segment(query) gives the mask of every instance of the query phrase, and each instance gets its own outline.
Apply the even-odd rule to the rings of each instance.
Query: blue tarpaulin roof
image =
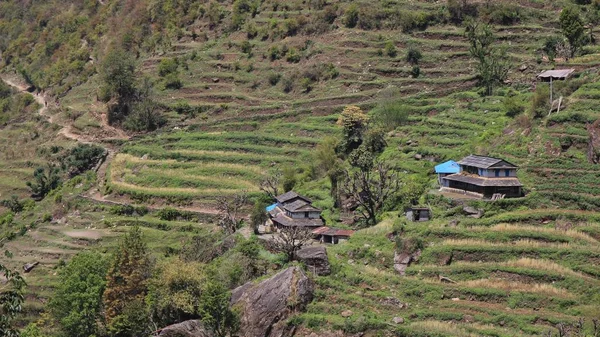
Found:
[[[458,173],[460,172],[460,168],[458,164],[455,161],[451,160],[446,162],[445,162],[435,166],[435,172],[439,174],[449,174]]]
[[[276,204],[276,203],[269,206],[266,207],[266,211],[269,212],[273,210],[278,205]]]

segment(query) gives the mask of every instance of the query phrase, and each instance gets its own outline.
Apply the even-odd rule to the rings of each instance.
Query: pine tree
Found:
[[[138,304],[143,302],[148,290],[148,280],[151,275],[151,262],[150,257],[147,251],[147,245],[143,242],[140,228],[136,226],[125,236],[116,253],[108,272],[106,289],[103,296],[106,324],[115,336],[125,336],[127,335],[114,330],[122,330],[116,327],[122,327],[120,316],[128,314],[131,308],[127,307],[132,303]],[[120,323],[113,327],[113,322]]]

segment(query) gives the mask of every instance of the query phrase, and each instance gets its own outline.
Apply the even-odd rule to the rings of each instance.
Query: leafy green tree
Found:
[[[388,41],[385,45],[384,50],[386,55],[387,55],[392,58],[397,56],[397,50],[395,45],[392,41]]]
[[[564,8],[559,18],[560,26],[564,36],[568,40],[570,47],[571,57],[575,56],[576,52],[585,44],[585,29],[583,21],[581,17],[578,9],[574,6],[569,6]]]
[[[156,274],[149,283],[149,291],[148,300],[154,321],[162,326],[200,317],[199,308],[199,303],[201,292],[205,277],[202,271],[202,265],[195,262],[167,261],[160,265]]]
[[[344,17],[344,23],[347,28],[355,28],[359,20],[359,9],[357,5],[356,4],[352,4],[346,9]]]
[[[106,153],[106,150],[100,146],[88,144],[79,144],[68,151],[68,153],[62,161],[64,169],[68,172],[71,177],[93,168]]]
[[[343,172],[343,164],[336,151],[339,145],[339,140],[334,137],[327,137],[317,145],[314,154],[314,156],[317,168],[321,173],[326,175],[330,183],[330,194],[334,201],[334,207],[340,207],[339,182]]]
[[[296,186],[297,182],[296,172],[294,168],[290,166],[286,166],[283,170],[283,186],[284,192],[286,192],[290,191]]]
[[[469,20],[466,24],[465,30],[465,34],[469,42],[469,51],[472,57],[478,61],[477,70],[480,83],[484,86],[486,95],[491,95],[495,86],[503,83],[508,74],[509,65],[507,61],[506,49],[495,46],[496,40],[491,27],[486,24],[481,24],[473,20]]]
[[[24,204],[19,199],[17,195],[12,195],[10,199],[7,199],[0,201],[0,205],[10,209],[10,211],[14,213],[18,213],[22,211],[24,208]]]
[[[131,109],[131,104],[135,99],[136,93],[135,80],[136,82],[135,71],[135,63],[133,58],[129,53],[119,49],[112,49],[105,57],[100,66],[99,72],[103,83],[101,90],[101,95],[104,100],[114,102],[109,108],[109,112],[108,117],[109,123],[113,124],[121,120],[128,115]]]
[[[24,300],[23,291],[26,284],[24,280],[19,273],[11,270],[2,264],[0,264],[0,275],[3,275],[6,280],[4,283],[0,283],[0,337],[18,337],[19,333],[14,324],[14,319],[22,312]]]
[[[177,74],[179,65],[177,59],[173,58],[165,58],[161,60],[159,64],[158,69],[159,76],[164,77],[170,74]]]
[[[166,121],[155,102],[149,99],[144,100],[133,105],[132,110],[125,120],[124,127],[129,130],[136,131],[154,131],[166,123]]]
[[[258,230],[259,226],[263,225],[268,219],[268,217],[265,209],[269,204],[269,202],[263,198],[262,198],[255,201],[251,214],[250,219],[251,225],[254,233],[259,234]]]
[[[98,334],[101,317],[102,296],[106,282],[106,274],[108,266],[107,260],[100,253],[88,252],[77,254],[59,273],[60,281],[57,285],[56,290],[49,304],[50,311],[59,323],[62,330],[66,336],[75,337],[83,337],[94,336]]]
[[[209,280],[204,285],[200,299],[200,313],[202,318],[202,322],[209,328],[214,331],[218,337],[225,337],[236,331],[239,326],[239,320],[236,314],[229,308],[231,294],[223,284],[216,280]]]
[[[32,197],[39,200],[43,199],[49,192],[59,187],[61,183],[60,174],[60,170],[52,164],[48,164],[46,169],[42,167],[38,167],[33,174],[34,178],[34,182],[26,182],[26,184],[30,189],[32,193]]]
[[[131,310],[138,309],[133,307],[128,308],[128,304],[142,302],[148,291],[148,281],[152,272],[152,265],[146,244],[143,240],[140,228],[136,226],[131,229],[124,237],[119,246],[113,258],[108,271],[106,288],[103,295],[103,301],[105,312],[105,317],[109,330],[116,336],[126,336],[127,330],[122,330],[123,326],[123,320],[119,316],[131,314]]]
[[[418,64],[422,57],[422,53],[417,49],[412,47],[408,49],[406,56],[406,61],[413,65],[418,65]]]
[[[346,106],[344,109],[337,122],[337,124],[343,128],[343,136],[339,146],[342,152],[347,155],[360,146],[363,140],[363,136],[367,129],[369,121],[369,117],[357,106]]]

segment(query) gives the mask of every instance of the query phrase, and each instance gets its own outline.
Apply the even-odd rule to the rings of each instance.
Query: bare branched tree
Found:
[[[388,164],[381,162],[377,162],[371,170],[359,170],[352,172],[345,170],[345,180],[342,186],[343,192],[355,200],[359,205],[358,211],[361,213],[362,218],[366,221],[367,225],[375,225],[377,215],[386,201],[390,197],[397,191],[400,186],[400,180],[396,172],[393,171]]]
[[[232,197],[217,197],[217,205],[216,207],[220,214],[220,218],[219,225],[223,228],[226,233],[231,234],[235,233],[242,223],[243,219],[239,213],[242,207],[247,204],[248,200],[246,191],[241,192],[243,193],[236,194]]]
[[[259,183],[259,187],[261,191],[265,192],[270,198],[275,198],[279,193],[279,187],[282,175],[281,171],[277,170],[271,174],[265,175]]]
[[[290,261],[294,259],[295,253],[310,241],[313,237],[312,230],[306,227],[293,226],[282,228],[274,237],[273,242],[276,249],[286,254]]]

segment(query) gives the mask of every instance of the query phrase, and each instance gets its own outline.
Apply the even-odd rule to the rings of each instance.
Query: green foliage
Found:
[[[268,80],[271,85],[274,86],[280,81],[282,75],[280,74],[282,73],[275,72],[268,74]]]
[[[164,125],[166,121],[159,109],[156,103],[150,100],[145,100],[135,104],[132,111],[127,117],[123,125],[126,129],[134,131],[153,131]]]
[[[107,275],[107,279],[106,288],[103,295],[103,303],[105,311],[105,318],[109,329],[113,335],[122,336],[131,336],[130,330],[135,328],[128,325],[128,318],[132,315],[136,315],[147,293],[148,280],[151,276],[152,270],[151,260],[147,251],[147,247],[142,238],[142,234],[140,228],[136,226],[131,229],[124,237],[120,243],[118,248],[113,257]],[[146,328],[142,326],[138,328]]]
[[[292,191],[291,190],[296,186],[297,182],[296,171],[293,167],[289,166],[286,166],[283,170],[283,183],[282,181],[284,192]]]
[[[350,4],[346,10],[344,14],[344,23],[347,28],[352,28],[356,27],[357,24],[359,19],[359,9],[357,5],[355,4]]]
[[[208,280],[204,284],[200,298],[200,302],[199,311],[201,315],[202,322],[213,331],[215,332],[218,337],[225,337],[232,333],[236,332],[239,327],[239,318],[229,307],[230,297],[230,293],[219,281],[213,280]]]
[[[368,126],[369,118],[358,106],[346,106],[344,109],[337,122],[338,125],[343,127],[343,136],[340,147],[342,153],[349,154],[356,149],[362,144],[363,136]]]
[[[396,57],[397,53],[397,50],[394,43],[392,41],[388,41],[385,45],[384,50],[386,55],[393,58]]]
[[[460,24],[461,23],[468,18],[475,18],[478,13],[478,8],[477,4],[473,1],[469,0],[447,0],[447,8],[449,16],[450,21],[456,24]]]
[[[76,255],[59,273],[60,281],[49,304],[50,311],[55,319],[59,322],[61,330],[68,336],[79,337],[85,337],[97,335],[100,329],[102,296],[106,282],[106,275],[108,264],[106,259],[101,254],[90,252],[86,252]]]
[[[82,173],[93,168],[106,153],[106,150],[100,146],[88,144],[78,144],[78,145],[70,149],[65,157],[62,161],[64,168],[69,174],[72,177]]]
[[[7,199],[0,201],[0,205],[1,205],[9,209],[13,213],[17,213],[21,212],[24,208],[24,203],[19,200],[18,196],[14,195],[12,195],[10,199]]]
[[[171,74],[177,74],[179,65],[177,59],[173,58],[165,58],[160,61],[160,62],[158,66],[158,72],[159,76],[164,77]]]
[[[575,56],[576,52],[585,44],[585,29],[583,21],[580,16],[579,9],[574,6],[568,6],[563,9],[559,17],[560,25],[563,34],[569,42],[570,47],[570,51],[571,57]]]
[[[418,65],[419,61],[421,60],[422,56],[421,52],[417,49],[413,47],[412,47],[408,49],[406,56],[406,61],[413,65]]]
[[[135,62],[130,54],[120,49],[114,49],[108,52],[100,66],[100,73],[103,84],[102,91],[104,99],[107,101],[112,98],[117,99],[121,104],[131,100],[135,93]]]
[[[503,83],[508,74],[509,65],[507,61],[506,49],[495,47],[495,37],[490,26],[486,24],[481,24],[474,21],[470,21],[466,23],[465,34],[469,42],[469,54],[478,61],[477,69],[479,80],[484,87],[486,95],[491,95],[495,86]]]
[[[301,59],[301,55],[297,50],[296,48],[290,48],[286,56],[286,58],[287,62],[294,63],[298,63]]]
[[[506,116],[510,117],[514,117],[520,114],[524,111],[524,106],[521,105],[517,100],[515,96],[516,95],[507,95],[504,99],[503,104]]]
[[[250,217],[250,223],[255,234],[259,234],[258,230],[259,226],[264,225],[268,218],[265,208],[269,205],[268,200],[260,199],[255,202]]]
[[[411,77],[416,78],[418,78],[420,76],[421,72],[420,67],[417,65],[416,65],[411,68]]]
[[[44,334],[40,328],[34,323],[29,323],[20,333],[20,337],[44,337]]]
[[[205,281],[205,278],[202,272],[202,267],[199,263],[191,262],[182,263],[181,261],[167,261],[159,266],[155,277],[150,281],[148,299],[150,310],[154,319],[160,326],[164,326],[199,317],[199,304],[202,287]]]
[[[51,164],[47,164],[47,168],[39,167],[34,171],[34,181],[25,182],[30,189],[34,198],[39,199],[43,199],[48,193],[57,188],[61,185],[60,170],[56,167]]]
[[[531,105],[530,110],[532,116],[536,118],[541,118],[547,115],[550,109],[550,90],[548,84],[538,84],[535,92],[531,101]]]
[[[10,270],[2,264],[0,264],[0,274],[4,276],[5,280],[0,289],[0,312],[2,313],[0,316],[0,336],[5,337],[19,337],[19,333],[14,323],[15,318],[22,312],[24,300],[23,292],[26,285],[25,281],[18,272]]]

